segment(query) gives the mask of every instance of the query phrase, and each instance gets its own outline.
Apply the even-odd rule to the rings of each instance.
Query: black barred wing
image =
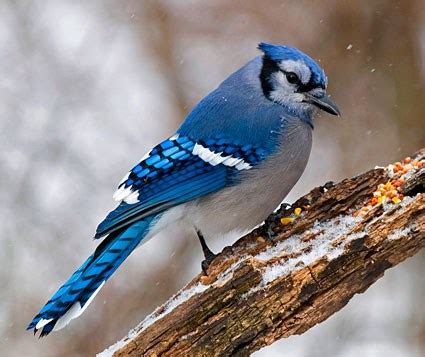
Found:
[[[114,195],[115,200],[121,201],[120,205],[106,217],[104,221],[98,226],[95,238],[101,237],[145,217],[162,211],[169,208],[219,190],[231,183],[237,172],[250,169],[265,157],[266,152],[260,148],[256,148],[248,144],[235,144],[223,138],[196,141],[186,136],[175,135],[153,148],[127,175],[120,183],[118,189]]]

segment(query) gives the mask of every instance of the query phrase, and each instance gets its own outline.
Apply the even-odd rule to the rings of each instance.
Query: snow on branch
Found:
[[[210,266],[207,275],[200,274],[178,293],[144,320],[123,339],[103,352],[99,356],[117,356],[164,355],[176,356],[247,355],[281,338],[302,333],[344,307],[354,294],[363,292],[384,274],[385,270],[396,265],[425,247],[425,148],[412,157],[384,168],[376,168],[353,178],[346,179],[337,184],[329,183],[315,189],[291,205],[284,205],[267,219],[264,225],[238,240],[232,247],[226,247]]]

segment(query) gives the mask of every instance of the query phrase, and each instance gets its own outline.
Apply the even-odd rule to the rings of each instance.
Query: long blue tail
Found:
[[[69,279],[58,290],[34,318],[26,329],[34,329],[34,333],[42,329],[40,337],[47,335],[53,330],[59,330],[69,323],[69,321],[81,315],[107,280],[138,245],[147,234],[150,226],[155,217],[147,217],[119,231],[109,234],[102,242],[95,251]]]

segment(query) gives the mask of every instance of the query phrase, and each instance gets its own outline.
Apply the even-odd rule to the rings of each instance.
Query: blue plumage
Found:
[[[315,61],[297,49],[283,46],[260,43],[259,48],[263,53],[263,57],[256,57],[227,78],[219,87],[199,102],[188,115],[175,135],[155,146],[139,163],[135,165],[121,182],[113,197],[120,203],[97,227],[95,238],[104,238],[96,250],[53,296],[33,319],[27,329],[41,330],[41,336],[61,328],[84,311],[106,281],[137,246],[171,224],[181,222],[192,227],[197,231],[206,259],[202,266],[205,271],[215,255],[208,248],[204,238],[222,234],[235,230],[247,230],[260,223],[281,201],[297,181],[306,165],[311,146],[311,133],[315,113],[321,109],[333,114],[339,114],[338,109],[325,93],[327,82],[325,74]]]
[[[68,280],[58,290],[34,318],[27,329],[41,329],[41,336],[47,335],[54,329],[60,329],[72,319],[78,317],[84,310],[91,297],[96,292],[128,256],[140,242],[143,238],[150,225],[158,217],[150,216],[149,218],[140,220],[127,228],[108,236],[99,246],[96,250]]]
[[[269,153],[273,152],[277,147],[283,116],[288,113],[282,106],[268,100],[263,94],[257,90],[258,78],[253,77],[261,64],[261,58],[257,57],[231,75],[215,90],[198,103],[188,115],[178,130],[179,134],[191,137],[197,140],[204,140],[214,137],[223,137],[242,146],[248,144],[263,148]]]
[[[287,60],[302,61],[308,65],[311,72],[313,81],[317,87],[326,88],[327,80],[324,70],[310,57],[304,53],[297,49],[292,47],[286,46],[282,46],[264,43],[260,43],[258,48],[264,52],[264,54],[274,61],[277,62]]]
[[[193,154],[194,145],[200,145],[214,153],[239,159],[251,165],[255,165],[266,157],[267,150],[250,144],[236,144],[223,137],[212,138],[196,142],[186,136],[177,136],[163,142],[151,150],[148,156],[133,168],[126,179],[119,185],[119,189],[129,189],[137,194],[137,202],[130,204],[124,201],[99,224],[94,238],[99,238],[136,220],[182,203],[218,190],[232,183],[239,171],[225,165],[214,165],[198,156]],[[157,165],[164,162],[168,160],[165,164]]]

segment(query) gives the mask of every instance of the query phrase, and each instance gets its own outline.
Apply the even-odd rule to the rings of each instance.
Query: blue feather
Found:
[[[166,209],[218,190],[226,185],[226,167],[214,167],[206,164],[200,160],[202,164],[200,168],[193,170],[186,170],[173,175],[164,177],[153,185],[149,185],[140,189],[140,195],[144,197],[143,201],[136,204],[128,204],[123,202],[102,221],[97,228],[95,238],[99,238],[144,217],[163,211]]]
[[[150,216],[131,225],[124,230],[116,232],[110,235],[100,244],[96,250],[68,280],[52,297],[34,318],[26,329],[32,329],[36,332],[38,323],[43,320],[51,320],[42,327],[41,337],[51,332],[60,319],[73,307],[77,307],[76,311],[82,311],[87,307],[86,305],[91,297],[98,289],[115,271],[137,246],[146,235],[152,222],[159,218],[155,216]]]
[[[312,109],[304,103],[311,103],[332,105],[331,101],[319,91],[310,92],[309,100],[300,104],[299,93],[291,90],[277,99],[269,97],[264,84],[269,85],[269,77],[264,77],[265,62],[272,62],[271,69],[279,68],[279,61],[290,60],[302,60],[310,69],[308,88],[325,90],[326,78],[323,71],[313,59],[294,48],[263,43],[259,45],[265,56],[255,58],[230,76],[216,89],[194,107],[174,136],[155,146],[141,162],[137,163],[120,184],[114,198],[121,202],[97,227],[95,238],[105,237],[96,250],[52,297],[29,324],[28,329],[41,330],[41,337],[81,314],[105,282],[145,237],[154,232],[153,227],[167,209],[208,195],[246,180],[256,181],[256,174],[275,168],[270,165],[260,165],[270,156],[274,157],[274,164],[278,164],[286,144],[284,140],[292,129],[288,124],[303,121],[312,126]],[[291,166],[282,165],[282,173],[290,166],[298,172],[305,162],[295,162],[297,155],[292,158],[281,157]],[[297,147],[297,151],[309,150],[310,135],[306,133],[306,147]],[[203,215],[207,211],[197,210],[192,215]],[[221,222],[212,225],[211,233],[219,226]],[[286,94],[296,96],[288,103]],[[267,212],[260,212],[257,218],[265,217]],[[241,173],[254,167],[248,175]],[[222,201],[230,199],[225,194]],[[202,201],[198,201],[198,207],[202,207]],[[191,224],[199,224],[196,218]],[[312,94],[316,100],[312,102]]]
[[[280,45],[270,44],[261,42],[258,47],[267,56],[274,61],[279,62],[285,60],[301,60],[308,65],[311,71],[313,78],[314,83],[318,86],[325,88],[327,79],[325,74],[323,70],[317,63],[317,62],[307,55],[296,48]]]
[[[162,211],[166,209],[213,192],[233,183],[238,170],[221,165],[214,166],[192,153],[195,141],[186,136],[179,136],[178,138],[168,139],[155,147],[147,158],[135,166],[130,172],[129,177],[118,187],[123,188],[131,187],[132,192],[137,192],[139,202],[130,205],[124,201],[101,222],[97,228],[95,238],[99,238],[142,218]],[[210,138],[206,140],[198,140],[199,144],[215,153],[221,152],[225,155],[231,155],[235,158],[240,158],[251,165],[255,165],[266,157],[268,151],[250,144],[241,145],[219,135],[215,138]]]
[[[198,103],[189,114],[178,130],[179,135],[189,137],[198,142],[202,140],[206,141],[211,138],[217,139],[221,138],[225,141],[233,143],[240,146],[251,145],[264,150],[269,154],[275,151],[279,144],[279,129],[283,124],[283,118],[289,116],[288,109],[265,98],[262,92],[258,91],[259,81],[258,74],[262,64],[261,58],[257,57],[227,78],[220,86]]]

